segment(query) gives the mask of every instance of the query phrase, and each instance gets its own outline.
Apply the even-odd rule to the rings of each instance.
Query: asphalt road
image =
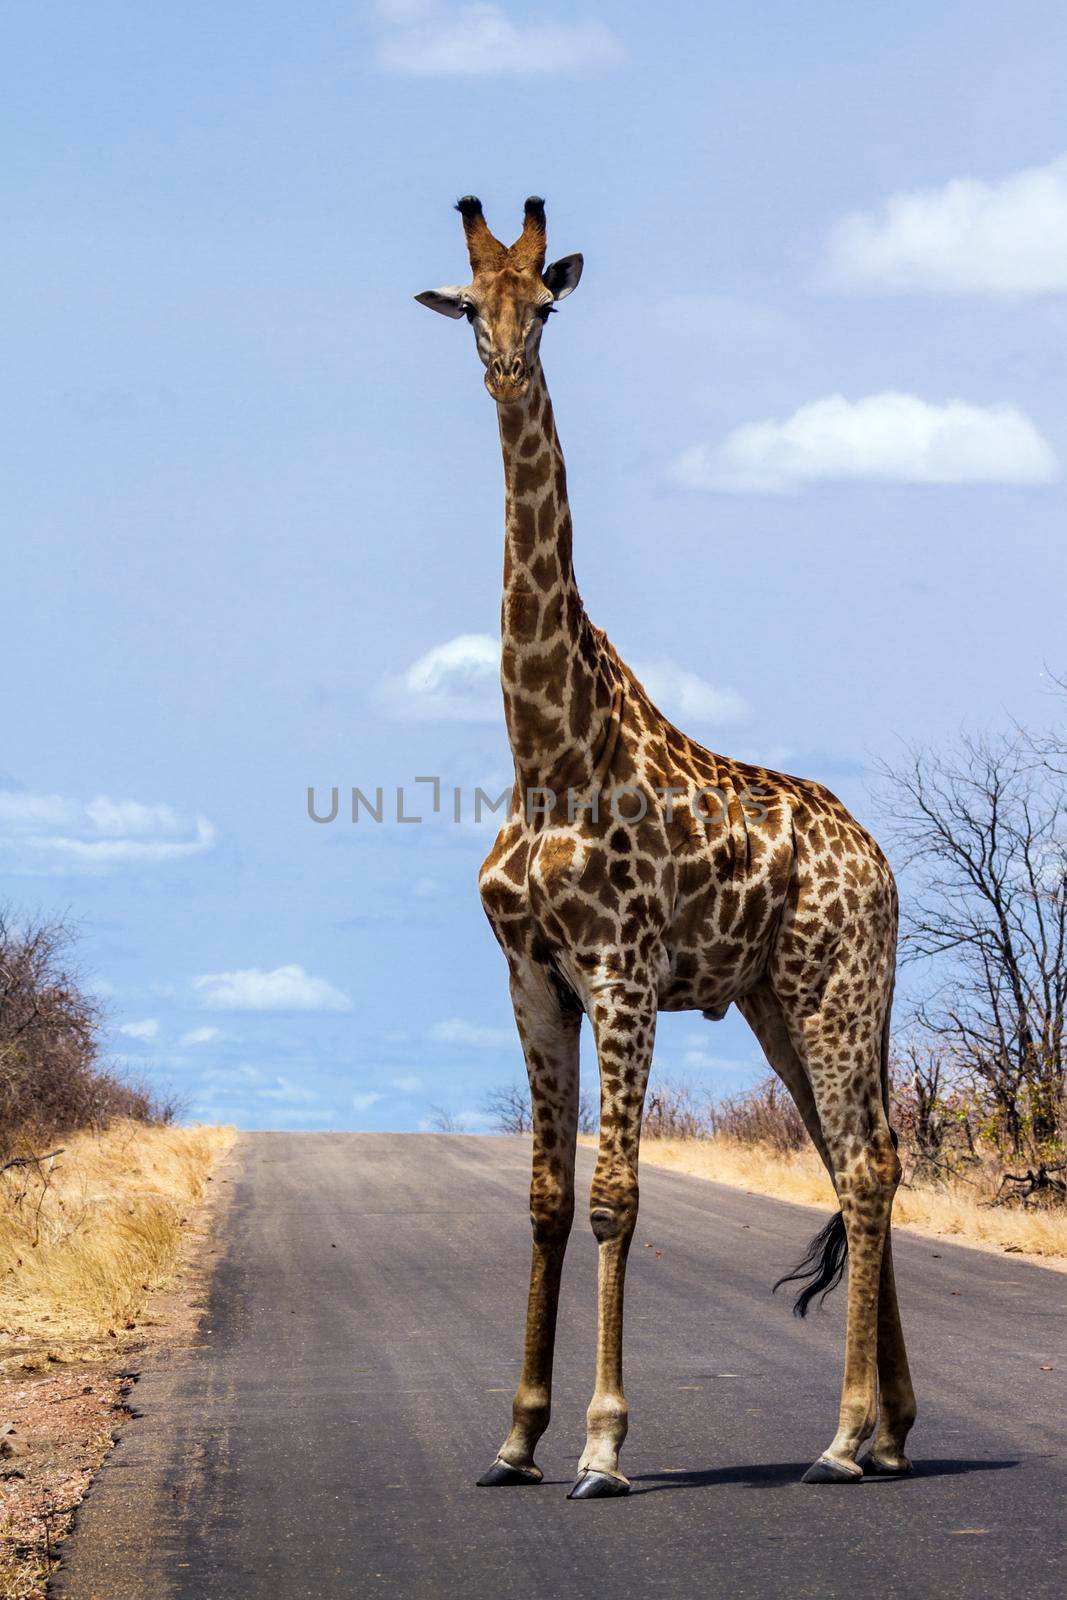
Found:
[[[553,1424],[539,1452],[546,1483],[533,1489],[475,1489],[504,1435],[519,1353],[529,1245],[525,1141],[433,1135],[263,1135],[242,1139],[208,1313],[197,1345],[154,1360],[133,1393],[143,1418],[130,1423],[86,1500],[53,1589],[64,1600],[344,1600],[375,1595],[480,1600],[717,1596],[742,1597],[1061,1596],[1066,1552],[1067,1277],[989,1254],[897,1234],[897,1272],[921,1415],[912,1439],[915,1476],[846,1486],[801,1486],[799,1476],[832,1437],[841,1359],[843,1299],[800,1324],[768,1287],[813,1233],[814,1212],[646,1168],[627,1299],[626,1380],[632,1427],[622,1460],[634,1486],[628,1499],[572,1502],[564,1497],[574,1475],[592,1379],[595,1247],[585,1220],[576,1225],[562,1295]],[[581,1151],[580,1178],[588,1184],[592,1155]]]

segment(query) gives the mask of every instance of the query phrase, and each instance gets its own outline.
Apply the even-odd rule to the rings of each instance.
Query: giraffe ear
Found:
[[[580,254],[575,254],[558,259],[546,267],[542,273],[543,281],[556,300],[564,298],[576,288],[582,273],[585,258]]]
[[[420,303],[435,311],[452,318],[459,318],[465,315],[463,296],[464,292],[460,286],[451,286],[423,292],[413,297]]]

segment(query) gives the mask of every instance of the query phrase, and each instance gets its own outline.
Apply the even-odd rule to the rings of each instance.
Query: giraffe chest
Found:
[[[500,943],[510,955],[552,960],[580,990],[582,974],[594,972],[607,958],[646,965],[659,983],[665,975],[663,931],[669,922],[674,885],[669,851],[651,833],[615,825],[593,832],[576,827],[542,827],[535,830],[513,821],[504,828],[481,870],[479,885],[483,905]]]

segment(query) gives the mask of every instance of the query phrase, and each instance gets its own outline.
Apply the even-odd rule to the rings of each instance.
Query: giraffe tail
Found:
[[[804,1317],[812,1300],[820,1294],[823,1300],[841,1282],[846,1266],[848,1245],[843,1213],[839,1210],[810,1242],[806,1256],[791,1272],[774,1283],[773,1293],[784,1284],[799,1283],[804,1285],[796,1297],[793,1308],[794,1316]]]

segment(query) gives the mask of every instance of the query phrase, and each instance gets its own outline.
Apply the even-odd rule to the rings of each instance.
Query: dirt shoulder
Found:
[[[80,1305],[66,1301],[51,1311],[39,1285],[14,1282],[19,1270],[9,1262],[0,1299],[0,1428],[5,1430],[0,1438],[0,1600],[42,1600],[63,1539],[94,1474],[122,1432],[123,1421],[136,1413],[136,1384],[142,1362],[159,1346],[181,1343],[194,1335],[206,1303],[218,1233],[229,1202],[236,1165],[232,1136],[211,1129],[212,1138],[197,1149],[205,1167],[192,1177],[188,1170],[171,1198],[178,1204],[168,1260],[154,1253],[152,1275],[140,1278],[137,1294],[127,1285],[116,1296],[110,1310],[121,1309],[124,1318],[107,1317],[107,1298],[95,1293]],[[173,1153],[161,1144],[151,1149],[125,1129],[121,1132],[123,1184],[93,1193],[91,1209],[78,1217],[73,1243],[78,1249],[95,1227],[102,1237],[111,1226],[116,1205],[131,1216],[139,1194],[157,1205],[160,1164]],[[56,1251],[71,1243],[55,1231],[50,1242]],[[73,1141],[71,1168],[86,1155]],[[95,1148],[91,1157],[111,1159],[114,1150]]]

